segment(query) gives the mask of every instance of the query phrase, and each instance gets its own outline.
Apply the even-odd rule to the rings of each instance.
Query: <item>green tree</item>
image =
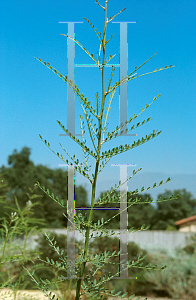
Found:
[[[37,188],[36,192],[42,200],[40,206],[34,208],[36,217],[45,220],[48,228],[67,228],[67,218],[62,215],[62,210],[57,203],[48,200],[48,196],[42,193],[37,187],[33,187],[33,182],[40,181],[48,188],[53,190],[55,195],[58,195],[59,199],[67,200],[67,171],[60,169],[53,170],[42,165],[35,166],[29,158],[31,152],[29,147],[23,147],[19,154],[15,148],[12,155],[8,156],[8,164],[12,166],[6,169],[3,165],[0,169],[0,178],[4,178],[4,185],[0,192],[0,196],[4,195],[5,203],[15,207],[15,195],[20,203],[21,208],[25,208],[28,199],[26,193],[30,188]],[[158,195],[158,197],[168,197],[174,194],[180,194],[180,199],[170,202],[165,203],[159,202],[156,209],[150,203],[143,205],[134,205],[129,209],[128,228],[133,227],[140,228],[145,219],[145,225],[151,224],[150,230],[176,230],[179,228],[175,225],[175,221],[192,216],[196,214],[196,199],[192,199],[192,194],[184,189],[182,190],[174,190],[174,192],[167,190],[163,193]],[[83,186],[75,187],[75,195],[77,207],[88,207],[87,192]],[[109,219],[116,215],[117,210],[94,210],[93,217],[93,223],[100,219],[104,214],[104,219]],[[110,229],[119,229],[119,216],[117,216],[104,226]],[[147,197],[151,198],[150,194],[144,194],[132,195],[128,191],[128,199],[142,198],[142,203]],[[119,203],[107,203],[103,205],[97,205],[97,208],[102,207],[120,207]],[[8,209],[4,207],[4,203],[1,203],[0,218],[4,218]],[[89,217],[90,210],[76,210],[76,213],[80,213]],[[119,191],[114,191],[111,195],[118,195]],[[103,197],[104,193],[103,191],[99,197]],[[67,216],[67,210],[63,213]],[[96,198],[96,203],[99,201]]]
[[[130,208],[128,210],[128,227],[126,228],[130,229],[131,227],[138,228],[142,226],[145,223],[146,226],[151,224],[151,221],[153,217],[156,213],[156,209],[149,203],[148,204],[142,205],[134,205]],[[114,217],[110,222],[105,225],[105,228],[112,229],[119,229],[119,224],[120,218],[119,220],[119,215],[115,216],[118,212],[118,210],[112,210],[114,209],[109,210],[94,210],[93,217],[92,219],[94,224],[104,216],[104,220],[112,219],[110,218]],[[150,194],[146,193],[142,195],[141,194],[135,195],[131,195],[128,191],[128,199],[132,198],[132,199],[136,200],[137,198],[141,198],[141,202],[144,202],[147,198],[151,199],[151,198]],[[106,203],[103,205],[96,205],[97,208],[102,207],[119,207],[120,209],[120,203]],[[114,191],[111,195],[116,197],[119,193],[119,191]],[[102,192],[100,196],[102,198],[106,192]],[[88,211],[87,216],[90,215]],[[98,198],[96,202],[97,204],[98,200]]]
[[[6,196],[9,192],[10,190],[8,186],[8,182],[6,182],[3,178],[3,174],[1,172],[0,175],[0,183],[3,180],[3,183],[1,183],[0,194],[0,223],[1,224],[3,219],[4,219],[5,216],[6,218],[6,213],[8,213],[8,209],[3,207],[7,204],[7,196]]]
[[[29,190],[29,188],[35,188],[35,182],[39,181],[48,188],[53,190],[54,194],[61,199],[67,200],[67,171],[60,169],[53,170],[42,165],[35,166],[33,162],[29,160],[30,152],[30,148],[24,147],[19,154],[15,149],[13,154],[8,157],[8,164],[12,166],[8,168],[2,166],[0,171],[8,185],[8,189],[6,191],[7,198],[9,199],[9,205],[16,207],[15,202],[15,198],[16,196],[22,210],[25,208],[28,198],[26,194]],[[49,201],[49,197],[45,194],[36,186],[36,192],[40,197],[41,203],[38,208],[37,206],[34,212],[36,218],[45,220],[48,228],[60,228],[67,227],[67,219],[63,215],[63,213],[67,214],[67,211],[62,209],[58,204],[52,201]],[[80,184],[79,188],[75,186],[75,197],[77,206],[86,207],[88,206],[87,197],[87,192]],[[0,207],[4,207],[2,203]],[[6,192],[4,191],[0,193]]]
[[[156,213],[156,208],[152,207],[154,206],[149,203],[145,203],[147,204],[139,205],[134,205],[129,209],[128,222],[128,228],[134,227],[135,228],[140,228],[144,223],[146,226],[151,225],[153,217]],[[129,191],[128,193],[128,199],[133,198],[131,199],[141,198],[141,202],[144,202],[147,198],[149,199],[153,198],[147,193],[135,195],[131,195]],[[150,226],[149,230],[152,230],[151,226]]]
[[[168,198],[172,195],[176,196],[178,193],[181,197],[172,201],[168,201],[164,203],[158,201],[158,205],[157,210],[153,217],[151,221],[151,230],[166,230],[168,227],[168,225],[172,226],[177,229],[178,228],[175,224],[176,221],[195,215],[196,215],[196,199],[190,199],[194,196],[191,193],[186,191],[186,189],[181,189],[183,190],[175,190],[172,192],[169,190],[167,190],[163,193],[158,195],[158,199],[160,197],[164,197]]]
[[[133,205],[128,211],[128,229],[132,227],[137,228],[141,227],[144,222],[146,226],[150,224],[151,226],[148,230],[178,230],[178,226],[175,225],[175,222],[181,219],[196,215],[196,201],[191,193],[186,191],[187,189],[177,190],[171,191],[166,189],[164,193],[158,194],[157,201],[160,197],[163,198],[169,198],[170,196],[179,194],[180,198],[170,202],[170,201],[165,203],[161,202],[157,202],[157,209],[151,203],[147,203],[144,205]],[[118,210],[94,210],[93,217],[93,223],[95,223],[102,218],[104,213],[104,219],[109,219],[115,216],[110,222],[105,225],[106,228],[111,229],[119,229],[119,216],[116,216]],[[144,202],[147,198],[152,199],[149,193],[140,194],[136,195],[132,195],[128,191],[128,199],[133,198],[131,199],[141,198],[141,202]],[[97,208],[102,207],[120,207],[120,203],[106,203],[103,205],[96,205]],[[110,195],[118,195],[120,191],[115,191]],[[107,191],[101,193],[100,197],[102,198]],[[89,210],[84,212],[89,216]],[[96,199],[96,203],[99,201]]]

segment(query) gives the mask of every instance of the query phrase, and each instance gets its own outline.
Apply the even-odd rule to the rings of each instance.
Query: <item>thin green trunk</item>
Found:
[[[105,55],[105,48],[106,32],[107,22],[106,24],[107,16],[107,3],[106,3],[104,8],[105,12],[104,32],[103,41],[103,56],[102,75],[102,103],[100,115],[99,124],[99,131],[98,148],[98,152],[95,169],[95,174],[92,189],[91,209],[89,216],[88,222],[92,221],[93,212],[92,208],[94,207],[95,197],[96,183],[100,158],[101,142],[101,129],[103,112],[105,100],[105,90],[104,75]],[[87,258],[88,250],[89,239],[90,227],[88,227],[86,231],[85,242],[84,258],[86,259]],[[82,279],[77,280],[76,295],[75,300],[79,300],[81,284]],[[86,260],[82,265],[79,277],[83,277],[84,272],[86,263]]]

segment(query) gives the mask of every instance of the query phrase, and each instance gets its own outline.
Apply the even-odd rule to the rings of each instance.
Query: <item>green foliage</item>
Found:
[[[195,267],[196,261],[196,256],[186,254],[183,250],[176,250],[172,257],[168,253],[166,255],[164,250],[162,254],[156,251],[151,253],[149,256],[152,264],[157,263],[163,263],[167,264],[167,268],[164,272],[160,272],[159,276],[156,276],[154,272],[150,271],[146,271],[144,276],[147,281],[151,283],[155,284],[154,291],[158,295],[163,293],[163,288],[168,297],[176,299],[183,299],[190,300],[195,299],[196,295],[195,283],[196,281],[196,271]]]
[[[4,185],[0,191],[0,197],[7,198],[0,203],[0,224],[3,224],[3,218],[6,217],[10,210],[7,206],[17,209],[15,202],[15,196],[21,208],[26,207],[28,185],[35,190],[41,200],[41,204],[34,207],[34,216],[38,219],[44,219],[46,223],[46,228],[67,228],[67,220],[62,213],[62,208],[54,201],[48,201],[50,195],[44,193],[37,187],[32,185],[39,179],[48,189],[53,191],[55,199],[59,199],[60,203],[63,202],[66,209],[67,199],[65,197],[67,194],[67,186],[63,183],[67,181],[67,172],[60,169],[54,170],[41,165],[36,166],[30,161],[30,167],[28,166],[30,150],[28,153],[28,159],[23,160],[24,150],[30,148],[24,147],[21,152],[10,155],[8,161],[11,159],[16,162],[9,168],[1,167],[1,178],[6,176],[6,181],[4,178]],[[141,227],[144,222],[140,221],[145,219],[145,225],[151,225],[150,230],[166,230],[169,225],[176,229],[175,221],[195,215],[195,199],[191,199],[192,195],[184,189],[175,191],[167,191],[158,195],[164,198],[168,198],[173,194],[180,194],[180,199],[173,205],[174,201],[167,202],[163,205],[159,202],[157,209],[149,203],[141,206],[133,205],[129,210],[128,225],[128,229],[132,227]],[[75,187],[76,207],[89,207],[87,199],[87,192],[84,187],[80,185]],[[111,221],[105,224],[105,228],[112,229],[119,229],[119,217],[111,218],[118,212],[115,210],[104,210],[104,220],[111,219]],[[119,203],[107,203],[107,197],[106,201],[102,201],[102,204],[98,205],[101,199],[96,199],[95,208],[104,207],[120,207]],[[94,210],[93,217],[93,222],[97,222],[102,216],[103,211],[99,210]],[[147,198],[151,199],[150,194],[145,193],[143,188],[143,192],[138,194],[142,204]],[[83,215],[86,213],[89,218],[90,210],[76,210]],[[120,193],[116,190],[111,193],[110,201]],[[133,195],[128,191],[128,199],[132,198],[135,200],[138,195]],[[18,187],[20,178],[23,182],[24,186]],[[42,224],[37,224],[39,229],[43,228]],[[101,194],[99,198],[102,198],[106,192]],[[33,204],[37,199],[32,199]],[[64,213],[67,215],[67,208]],[[17,185],[12,185],[14,181]]]
[[[158,208],[156,213],[151,223],[154,230],[166,230],[168,225],[170,225],[177,229],[177,226],[175,225],[175,221],[183,219],[192,216],[196,214],[195,209],[196,211],[196,199],[191,199],[192,195],[184,189],[181,190],[174,190],[173,194],[174,194],[175,197],[178,193],[180,195],[180,199],[172,201],[168,201],[165,203],[158,203]],[[163,193],[158,195],[158,197],[162,197],[164,196],[166,198],[171,195],[171,191],[167,190]]]
[[[175,227],[168,224],[167,228],[165,229],[168,231],[177,231],[177,227],[176,229]]]
[[[196,233],[193,233],[188,239],[188,244],[183,248],[178,250],[181,252],[185,251],[187,253],[191,255],[195,255],[196,257]]]
[[[8,216],[8,221],[4,216],[3,220],[3,224],[1,224],[0,232],[1,236],[0,243],[0,288],[2,289],[8,287],[13,289],[14,293],[14,299],[16,299],[16,294],[19,288],[21,288],[21,282],[24,277],[25,272],[23,268],[23,264],[33,260],[34,252],[26,250],[27,244],[27,238],[33,233],[37,233],[40,231],[36,229],[36,226],[29,228],[28,225],[31,224],[43,224],[43,221],[30,217],[33,213],[31,210],[37,203],[32,204],[31,200],[38,197],[34,193],[33,195],[33,190],[30,189],[32,196],[27,193],[29,200],[26,204],[26,206],[22,211],[15,196],[15,200],[17,209]],[[24,243],[20,238],[19,245],[14,242],[14,237],[24,235]],[[22,289],[26,289],[25,288],[28,282],[27,281],[22,284]],[[34,266],[28,269],[33,270]],[[1,198],[0,200],[1,204],[3,202]],[[0,183],[1,183],[5,180],[1,180]],[[27,256],[30,252],[30,257]],[[10,207],[6,207],[8,208],[14,210]],[[38,266],[35,267],[38,268]]]
[[[92,54],[89,53],[76,38],[67,36],[75,42],[95,61],[102,74],[102,103],[100,113],[98,106],[98,94],[96,94],[97,115],[90,102],[88,101],[73,82],[61,74],[48,63],[44,62],[43,64],[61,78],[76,94],[80,99],[80,103],[84,111],[90,135],[95,151],[94,152],[85,146],[83,125],[81,115],[80,120],[83,143],[77,139],[62,125],[60,121],[56,121],[68,135],[72,139],[81,146],[85,155],[84,159],[86,164],[84,168],[80,167],[76,167],[76,171],[88,179],[92,185],[92,193],[91,208],[104,203],[119,203],[120,195],[116,197],[111,197],[112,193],[116,191],[123,183],[113,189],[105,195],[95,205],[95,194],[96,182],[98,173],[102,170],[108,161],[114,156],[134,148],[142,144],[159,135],[161,131],[156,134],[155,129],[150,135],[135,142],[131,146],[126,144],[125,146],[116,147],[111,150],[107,151],[101,153],[101,146],[106,142],[118,136],[118,130],[134,120],[137,116],[135,115],[119,127],[117,126],[115,131],[106,133],[108,135],[104,140],[104,136],[107,124],[106,123],[113,94],[105,115],[104,125],[102,119],[105,99],[108,94],[112,92],[119,86],[125,82],[139,77],[145,74],[136,77],[132,74],[150,60],[154,55],[138,68],[129,74],[126,78],[122,78],[111,87],[111,79],[110,79],[107,92],[105,92],[104,77],[104,67],[113,56],[105,61],[105,47],[108,41],[106,41],[106,30],[107,24],[115,17],[114,15],[108,20],[106,20],[107,12],[107,6],[108,0],[105,0],[105,7],[102,7],[97,0],[95,2],[105,10],[105,21],[103,38],[91,22],[87,20],[92,27],[101,42],[100,48],[103,47],[103,58],[102,69],[99,64],[100,54],[100,50],[97,63]],[[107,276],[99,277],[99,283],[94,277],[98,270],[111,258],[115,256],[115,250],[112,254],[105,251],[103,256],[98,254],[94,257],[87,258],[89,240],[93,236],[89,237],[90,232],[99,229],[101,232],[100,238],[103,233],[108,237],[109,231],[103,228],[110,220],[104,222],[104,220],[98,220],[97,224],[93,222],[93,210],[91,210],[88,217],[88,222],[82,214],[74,215],[73,211],[69,211],[68,214],[71,218],[74,218],[75,227],[81,231],[80,226],[82,223],[82,230],[86,229],[84,251],[80,258],[76,259],[76,271],[81,277],[84,276],[85,268],[87,261],[92,262],[97,268],[92,267],[92,271],[89,270],[90,277],[86,275],[84,280],[78,279],[77,283],[75,300],[79,300],[81,295],[86,295],[93,299],[103,299],[103,294],[106,296],[118,296],[122,293],[119,291],[116,295],[115,290],[108,292],[108,288],[100,287],[112,279],[110,271]],[[89,175],[89,170],[87,162],[87,153],[96,159],[96,163],[95,174],[93,174],[91,179]],[[64,264],[61,264],[60,267],[66,269],[66,259],[59,251],[59,247],[56,246],[47,234],[46,236],[50,244],[55,250]],[[37,284],[38,288],[45,292],[48,291],[47,284],[51,286],[51,282],[47,280],[45,282],[42,280],[36,281],[32,274],[29,273],[33,281]],[[137,261],[128,262],[128,268],[133,267],[148,269],[155,269],[157,265],[152,267],[146,266],[142,268],[143,262],[136,266],[140,261],[144,259],[139,256]],[[48,195],[61,206],[65,208],[64,202],[54,198],[54,194],[50,195],[49,189],[45,190],[45,186],[40,186],[39,182],[36,184],[41,188],[44,193]],[[99,120],[99,126],[95,132],[87,110]],[[55,152],[50,148],[50,144],[39,135],[42,141],[46,144],[48,148],[67,164],[69,164],[68,160],[65,161],[63,155]],[[131,197],[129,207],[136,204],[141,204],[141,198],[132,200]],[[80,164],[79,159],[75,160],[75,154],[72,158],[68,153],[61,145],[62,148],[75,164]],[[54,260],[48,258],[47,263],[59,267],[59,263],[55,264]],[[100,160],[106,160],[104,165],[102,161],[102,169],[99,165]],[[137,189],[129,194],[133,195],[138,194],[138,189]],[[173,200],[173,195],[168,199],[164,199],[161,201]],[[94,143],[96,137],[98,141],[97,148]],[[127,293],[121,295],[124,300]],[[51,295],[52,291],[48,294],[46,293],[47,298]],[[128,232],[133,231],[134,227],[131,227]],[[143,203],[149,203],[147,198]],[[141,169],[136,172],[134,169],[133,176]],[[135,128],[135,124],[130,129],[132,130]],[[143,223],[141,230],[146,226]],[[144,187],[142,187],[141,192],[144,192]],[[100,140],[103,133],[103,141]],[[162,270],[167,266],[163,266],[160,270]],[[112,78],[114,70],[113,68],[111,78]],[[154,183],[153,188],[156,187],[156,183]],[[180,196],[177,194],[175,200]],[[150,105],[146,104],[146,109]],[[140,126],[140,121],[136,127]],[[78,267],[82,263],[81,269]],[[131,177],[124,181],[127,182]],[[169,177],[166,182],[171,180]],[[42,62],[40,57],[38,61]],[[143,107],[141,112],[145,111]],[[146,122],[143,120],[142,125]],[[162,180],[159,185],[163,184]],[[151,198],[150,203],[154,200]],[[114,234],[113,230],[110,235]],[[98,171],[98,166],[101,169]],[[131,299],[134,295],[128,298]],[[139,227],[136,231],[141,229]],[[83,292],[80,291],[82,287]],[[109,299],[107,297],[103,300]],[[169,67],[167,65],[165,69]],[[157,99],[155,97],[153,101]],[[90,127],[93,131],[92,133]],[[66,218],[68,217],[64,214]]]
[[[54,283],[57,278],[57,276],[63,276],[64,272],[60,270],[56,270],[56,268],[51,268],[49,263],[47,265],[43,263],[45,261],[50,262],[57,262],[59,257],[55,250],[52,248],[46,240],[45,236],[42,232],[35,241],[38,243],[34,252],[39,253],[39,255],[35,257],[33,261],[33,264],[37,266],[39,265],[39,269],[36,269],[34,275],[36,279],[41,278],[44,280],[48,279],[49,280]],[[67,236],[66,236],[62,234],[58,235],[54,232],[53,235],[54,239],[58,245],[59,249],[59,253],[63,251],[64,255],[67,255]],[[26,285],[26,289],[36,289],[36,287],[31,280],[30,282],[29,280],[29,276],[26,272],[24,279],[25,283],[28,279],[28,284]],[[76,241],[76,254],[81,251],[81,244],[83,247],[83,243]],[[27,268],[31,265],[29,261],[25,263],[24,262],[24,267]],[[16,275],[16,280],[17,282],[18,278]],[[15,268],[15,272],[17,273],[17,271]],[[39,260],[37,257],[39,256]],[[54,265],[53,263],[51,264]]]
[[[39,229],[46,227],[49,228],[62,228],[67,227],[67,220],[63,216],[61,207],[53,201],[48,201],[48,195],[42,193],[42,191],[35,185],[36,181],[40,181],[44,185],[48,187],[56,196],[57,194],[61,201],[67,193],[67,172],[60,169],[53,170],[42,165],[34,166],[33,162],[29,160],[30,150],[28,147],[24,147],[19,154],[15,149],[13,154],[8,156],[8,164],[12,166],[6,169],[3,165],[0,169],[1,178],[3,176],[5,183],[7,183],[7,188],[0,190],[0,196],[5,195],[6,200],[0,204],[2,209],[0,209],[0,218],[6,217],[6,214],[10,212],[6,206],[12,207],[13,210],[17,208],[15,201],[15,196],[22,210],[26,207],[26,202],[28,201],[27,192],[29,192],[29,187],[34,190],[39,197],[40,205],[34,208],[34,214],[36,219],[45,219],[45,226],[38,224]],[[83,186],[81,185],[75,188],[75,200],[78,206],[84,207],[88,207],[87,197],[87,193]],[[37,199],[32,199],[33,204]],[[0,225],[2,222],[0,219]]]
[[[141,286],[142,288],[142,295],[152,291],[154,284],[151,284],[144,279],[144,275],[145,273],[143,269],[138,268],[128,269],[128,277],[137,277],[137,280],[133,279],[124,280],[122,285],[126,285],[126,289],[130,295],[132,293],[141,294]],[[101,253],[104,251],[114,251],[119,252],[119,238],[115,237],[116,238],[102,237],[91,242],[89,246],[95,253]],[[133,242],[128,242],[128,260],[136,261],[139,255],[143,256],[149,253],[145,250],[141,249],[138,245]],[[115,257],[110,259],[109,263],[105,264],[104,268],[98,272],[96,278],[98,281],[98,274],[103,276],[106,272],[110,272],[114,273],[118,272],[119,268],[119,257]],[[111,288],[115,288],[117,292],[121,290],[121,285],[118,280],[112,280],[110,284]],[[150,258],[149,260],[148,256],[143,260],[143,264],[146,265],[150,263]],[[107,284],[103,286],[107,288]],[[117,287],[119,283],[119,290]]]

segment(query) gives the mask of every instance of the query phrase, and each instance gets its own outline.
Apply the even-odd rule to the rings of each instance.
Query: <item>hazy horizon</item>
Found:
[[[167,183],[144,192],[139,194],[144,194],[148,193],[153,199],[154,197],[153,203],[158,199],[158,195],[164,193],[166,189],[174,192],[174,190],[181,190],[186,189],[186,191],[191,193],[194,199],[196,199],[196,184],[195,186],[196,178],[196,174],[173,174],[158,172],[141,172],[144,170],[141,170],[128,181],[128,191],[135,190],[136,188],[140,191],[143,185],[146,190],[148,186],[152,187],[155,182],[158,184],[162,179],[165,183],[168,177],[172,178],[170,182]],[[100,196],[101,192],[105,192],[111,188],[111,187],[115,188],[115,184],[117,185],[119,184],[120,176],[118,173],[120,173],[118,169],[114,171],[113,178],[109,178],[110,170],[108,168],[103,170],[99,175],[97,181],[95,197],[96,200]],[[91,196],[92,190],[90,182],[75,170],[75,186],[82,185],[87,191],[87,198],[90,206],[91,200]],[[54,170],[57,168],[52,168],[48,165],[44,165],[44,166]],[[133,174],[130,170],[128,173],[129,178]],[[10,168],[11,166],[6,163],[4,166]],[[151,204],[155,207],[157,206],[156,202]],[[107,176],[107,181],[103,180]],[[138,168],[134,167],[133,169],[137,170]],[[65,195],[66,200],[68,195]],[[31,160],[31,154],[29,159]],[[3,166],[1,164],[0,168]],[[34,164],[35,166],[38,164]],[[67,184],[67,182],[64,183]]]

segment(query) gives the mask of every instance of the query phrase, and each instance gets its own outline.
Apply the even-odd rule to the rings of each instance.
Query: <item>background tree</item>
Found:
[[[54,170],[42,165],[35,166],[29,158],[32,149],[24,146],[19,154],[15,148],[12,155],[8,156],[8,164],[11,166],[7,168],[3,166],[0,169],[0,179],[4,179],[5,186],[0,190],[0,197],[6,195],[5,199],[9,206],[15,207],[15,195],[17,198],[21,209],[24,209],[28,200],[27,194],[30,188],[34,189],[36,194],[41,195],[38,199],[42,204],[34,207],[34,214],[36,218],[45,219],[47,228],[67,228],[67,219],[63,214],[67,215],[67,210],[65,210],[53,201],[48,201],[51,199],[46,194],[33,184],[37,181],[41,182],[45,187],[54,192],[55,197],[57,196],[61,199],[67,200],[67,170],[57,169]],[[163,193],[158,195],[154,202],[160,197],[168,198],[173,194],[179,194],[180,198],[172,201],[158,202],[157,209],[150,203],[139,205],[133,205],[129,208],[128,229],[132,227],[139,228],[145,223],[146,226],[151,225],[150,230],[179,230],[175,222],[181,219],[196,215],[196,199],[192,199],[193,197],[191,193],[186,191],[186,189],[174,190],[174,192],[167,190]],[[75,185],[75,199],[78,207],[88,207],[87,192],[84,187]],[[103,217],[106,220],[111,218],[119,212],[118,210],[94,210],[92,222],[94,223]],[[109,229],[119,229],[119,216],[115,216],[105,227]],[[143,203],[147,198],[151,199],[150,193],[131,195],[131,192],[128,192],[128,199],[132,198],[134,200],[141,197]],[[6,215],[9,211],[3,203],[1,203],[0,218],[6,217]],[[97,208],[102,207],[120,207],[120,203],[96,205]],[[86,218],[89,216],[90,210],[76,210],[76,214],[80,213],[84,216],[86,213]],[[114,191],[111,196],[117,195],[120,191]],[[103,191],[100,196],[102,197],[104,193]],[[37,228],[42,228],[40,224]],[[97,198],[95,204],[99,199]]]
[[[0,204],[0,208],[4,207],[7,201],[7,196],[6,196],[9,192],[10,188],[9,190],[8,183],[4,178],[3,174],[0,174]],[[8,209],[4,208],[5,209],[0,209],[0,224],[1,224],[3,219],[6,215],[7,212],[8,214]],[[1,181],[2,179],[3,181],[2,183]]]
[[[150,203],[148,204],[136,205],[132,205],[128,210],[128,229],[132,227],[137,228],[141,227],[144,223],[144,219],[145,220],[145,224],[146,226],[150,224],[151,224],[151,220],[156,213],[156,209]],[[95,223],[103,217],[106,221],[107,220],[113,217],[114,217],[110,222],[105,225],[105,228],[112,229],[119,229],[120,223],[120,219],[119,215],[115,217],[114,216],[120,211],[116,210],[95,210],[93,214],[93,224],[95,221]],[[151,198],[150,194],[136,195],[131,195],[131,197],[129,191],[128,194],[128,199],[132,198],[132,200],[134,200],[141,197],[143,203],[147,198],[147,196],[150,200]],[[96,205],[97,209],[99,207],[117,207],[121,208],[119,203],[111,203],[109,204],[107,203],[103,205]],[[119,191],[114,191],[111,196],[119,194]],[[102,193],[101,193],[100,197],[103,197],[104,192]],[[97,199],[96,202],[97,203],[99,199]],[[88,212],[87,216],[90,213]]]
[[[129,209],[128,228],[134,227],[135,228],[141,228],[142,225],[145,224],[145,226],[150,225],[152,224],[152,220],[156,214],[156,209],[152,204],[148,203],[144,204],[131,206]],[[136,200],[136,198],[141,198],[141,202],[143,202],[148,198],[149,200],[153,198],[148,193],[133,195],[132,196],[130,192],[128,192],[128,199],[132,198],[132,199]],[[148,230],[152,230],[151,226]]]
[[[50,198],[37,187],[35,187],[36,180],[42,183],[45,187],[53,191],[55,196],[58,196],[60,200],[62,199],[67,200],[67,171],[63,171],[62,169],[57,169],[53,170],[41,165],[35,166],[33,162],[29,160],[30,152],[30,148],[24,147],[20,153],[17,153],[16,148],[13,153],[13,154],[8,157],[8,164],[12,166],[7,168],[3,166],[0,169],[0,173],[5,181],[7,182],[9,188],[5,191],[9,205],[10,206],[15,207],[15,195],[22,210],[25,207],[28,200],[27,194],[29,191],[29,187],[35,190],[36,194],[40,195],[40,199],[37,200],[41,202],[41,205],[34,210],[35,216],[37,218],[46,220],[47,228],[63,228],[67,226],[67,219],[62,215],[68,211],[63,210],[58,204],[53,201],[49,201]],[[79,187],[75,187],[75,198],[78,206],[84,207],[88,206],[86,190],[80,185]]]
[[[178,230],[178,226],[174,225],[176,221],[195,215],[196,215],[196,201],[191,193],[186,191],[187,189],[177,190],[171,191],[166,189],[164,193],[158,195],[157,199],[153,199],[154,203],[159,197],[168,199],[172,194],[175,196],[179,193],[180,198],[173,201],[157,202],[157,209],[150,203],[138,205],[133,205],[129,208],[128,221],[128,229],[132,227],[139,228],[145,223],[146,226],[151,225],[150,230]],[[105,220],[111,218],[119,212],[116,210],[96,210],[93,215],[93,222],[97,222],[103,216]],[[128,192],[128,199],[132,198],[134,200],[141,197],[141,202],[144,202],[147,198],[151,199],[150,194],[143,194],[131,195],[131,192]],[[119,216],[113,218],[109,224],[104,225],[109,229],[119,229]],[[95,207],[120,207],[120,204],[116,203],[109,204],[99,205]],[[112,195],[116,194],[117,195],[120,191],[115,191]],[[103,196],[103,193],[100,194]]]
[[[175,224],[176,221],[195,215],[196,215],[196,199],[190,199],[194,196],[191,193],[186,191],[186,189],[181,189],[183,190],[174,190],[173,192],[169,190],[167,190],[163,193],[158,195],[158,199],[161,195],[161,197],[166,197],[166,199],[172,195],[172,193],[175,197],[178,193],[181,197],[172,201],[160,202],[158,202],[158,205],[156,213],[153,217],[151,221],[151,230],[166,230],[168,226],[169,225],[178,228]]]

